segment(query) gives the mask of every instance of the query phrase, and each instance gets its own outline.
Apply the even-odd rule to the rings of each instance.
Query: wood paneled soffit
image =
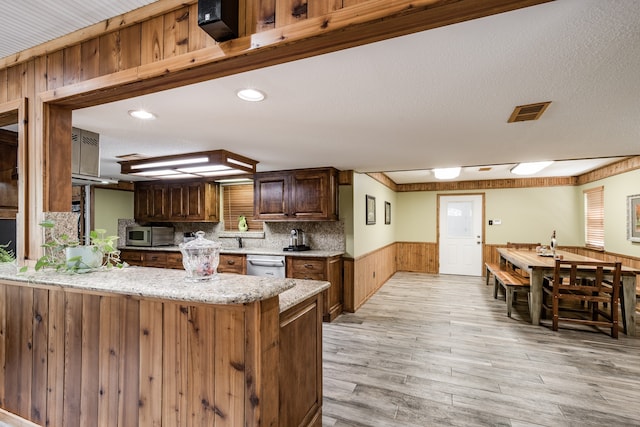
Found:
[[[51,91],[42,98],[46,101],[52,101],[75,108],[85,107],[234,74],[390,38],[542,3],[550,0],[401,0],[391,2],[387,0],[371,0],[326,14],[229,41],[207,48],[130,69]]]
[[[9,56],[0,59],[0,69],[24,62],[34,58],[40,56],[95,38],[103,34],[130,26],[134,24],[149,20],[152,17],[160,15],[185,6],[191,4],[195,4],[198,0],[158,0],[146,6],[92,25],[64,36]]]

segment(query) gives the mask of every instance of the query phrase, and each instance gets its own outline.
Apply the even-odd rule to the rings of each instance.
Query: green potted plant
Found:
[[[36,261],[35,271],[45,268],[51,268],[57,271],[78,272],[84,272],[94,270],[102,267],[109,268],[122,268],[123,264],[119,257],[120,252],[114,245],[119,236],[107,236],[104,229],[90,230],[90,244],[83,246],[65,234],[58,236],[50,232],[49,240],[42,245],[46,253]],[[46,229],[51,230],[55,227],[54,221],[44,221],[39,225]]]

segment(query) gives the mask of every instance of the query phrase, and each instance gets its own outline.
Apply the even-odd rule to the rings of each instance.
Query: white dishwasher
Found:
[[[247,268],[247,275],[277,278],[285,278],[285,256],[271,255],[254,255],[250,254],[246,256]]]

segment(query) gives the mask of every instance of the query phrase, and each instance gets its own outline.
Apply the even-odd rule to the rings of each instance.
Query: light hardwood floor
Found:
[[[323,426],[640,426],[640,339],[622,335],[616,340],[601,332],[562,329],[555,333],[545,326],[531,326],[524,297],[519,299],[511,319],[507,317],[504,299],[494,300],[492,286],[485,286],[483,278],[405,273],[397,273],[356,313],[342,315],[323,328]]]

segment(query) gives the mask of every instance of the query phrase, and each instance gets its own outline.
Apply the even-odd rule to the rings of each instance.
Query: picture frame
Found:
[[[366,195],[366,225],[372,225],[376,223],[376,201],[375,197],[370,195]]]
[[[390,202],[385,201],[385,224],[388,225],[391,223],[391,206]]]
[[[631,195],[627,197],[627,239],[632,242],[640,242],[640,193],[635,195]]]

